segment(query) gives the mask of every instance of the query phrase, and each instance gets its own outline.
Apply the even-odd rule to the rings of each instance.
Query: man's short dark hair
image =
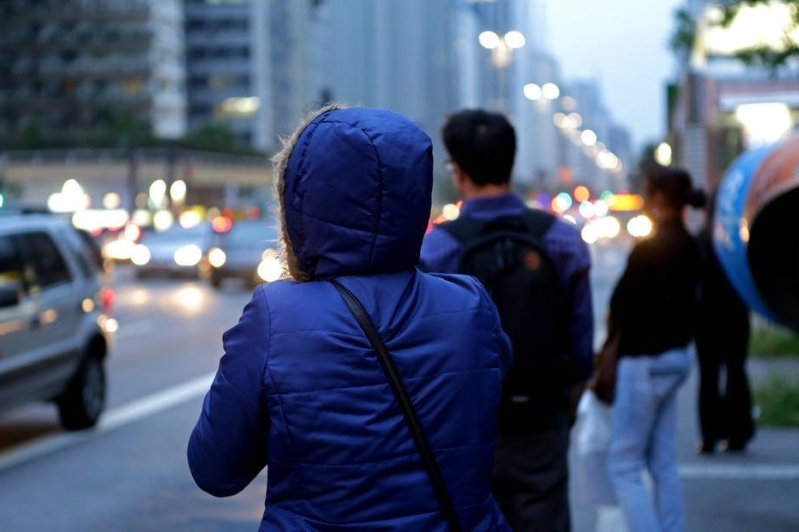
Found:
[[[478,109],[468,109],[455,112],[448,116],[442,129],[442,138],[449,156],[462,170],[468,174],[476,185],[497,184],[504,184],[510,181],[516,150],[516,136],[514,128],[504,114]]]

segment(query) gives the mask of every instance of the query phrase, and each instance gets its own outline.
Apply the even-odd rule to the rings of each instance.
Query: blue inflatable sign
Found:
[[[745,152],[736,159],[722,178],[716,197],[716,213],[713,222],[713,235],[714,247],[722,267],[735,288],[751,309],[769,319],[799,333],[799,231],[796,224],[799,219],[799,130],[778,142]]]
[[[766,146],[746,151],[737,158],[724,174],[716,194],[715,217],[713,221],[713,235],[714,247],[722,267],[733,285],[750,308],[772,321],[777,321],[769,310],[758,291],[749,266],[747,251],[748,244],[747,221],[744,217],[747,195],[759,165],[775,146],[771,144]]]

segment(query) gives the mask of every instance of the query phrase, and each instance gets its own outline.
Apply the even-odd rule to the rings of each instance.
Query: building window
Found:
[[[129,78],[123,81],[122,86],[124,91],[131,94],[136,94],[140,93],[144,90],[145,86],[145,79],[138,77],[134,78]]]

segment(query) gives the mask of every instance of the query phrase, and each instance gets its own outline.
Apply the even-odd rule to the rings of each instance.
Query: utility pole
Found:
[[[136,198],[138,194],[138,168],[139,160],[138,153],[135,148],[129,148],[127,153],[128,161],[128,170],[126,178],[127,200],[127,209],[131,217],[136,209]]]

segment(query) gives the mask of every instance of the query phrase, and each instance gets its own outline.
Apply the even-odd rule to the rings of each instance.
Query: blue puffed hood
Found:
[[[417,263],[421,244],[430,215],[432,187],[432,141],[419,126],[405,116],[388,110],[372,108],[346,108],[327,111],[312,119],[296,138],[282,176],[282,198],[284,237],[297,268],[309,279],[358,274],[389,273],[411,268]]]

